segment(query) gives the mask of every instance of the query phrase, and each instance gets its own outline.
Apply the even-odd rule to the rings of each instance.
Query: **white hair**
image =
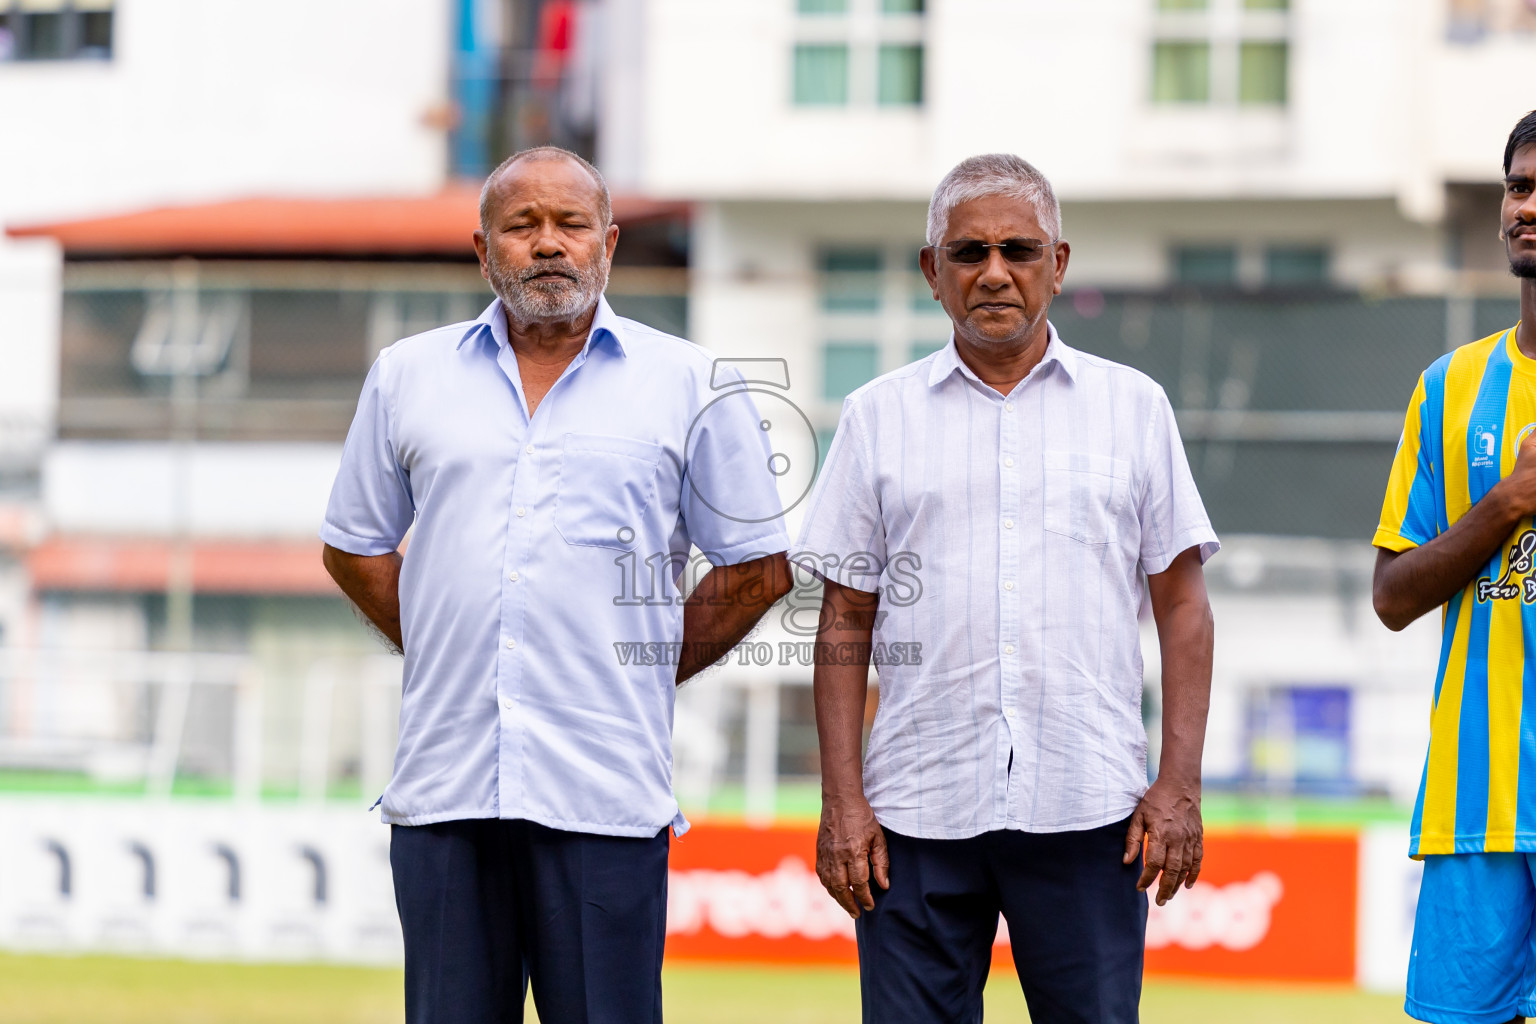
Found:
[[[985,154],[968,158],[957,165],[945,176],[934,191],[927,214],[926,237],[929,245],[942,245],[951,212],[959,204],[984,197],[999,196],[1026,201],[1034,205],[1042,229],[1054,239],[1061,235],[1061,217],[1060,206],[1050,182],[1038,169],[1018,156],[1010,154]]]

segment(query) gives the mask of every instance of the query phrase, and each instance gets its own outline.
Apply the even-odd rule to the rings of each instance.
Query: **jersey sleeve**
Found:
[[[1393,463],[1383,504],[1380,521],[1372,542],[1375,547],[1400,552],[1422,545],[1438,534],[1437,495],[1439,487],[1432,445],[1425,443],[1428,433],[1424,419],[1428,413],[1425,379],[1421,374],[1407,411],[1404,427]]]

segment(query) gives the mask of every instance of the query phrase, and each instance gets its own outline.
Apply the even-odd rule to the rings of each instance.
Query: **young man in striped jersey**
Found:
[[[1512,328],[1453,351],[1424,371],[1412,397],[1374,542],[1378,550],[1373,601],[1381,621],[1394,630],[1443,605],[1442,649],[1435,688],[1428,759],[1412,820],[1410,854],[1425,861],[1408,978],[1406,1012],[1434,1024],[1497,1024],[1536,1015],[1536,563],[1536,291],[1536,114],[1535,110],[1518,123],[1505,146],[1501,233],[1513,273],[1521,279],[1521,321]]]

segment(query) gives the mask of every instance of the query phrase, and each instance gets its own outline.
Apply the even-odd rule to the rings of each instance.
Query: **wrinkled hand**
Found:
[[[1137,884],[1138,891],[1146,891],[1161,874],[1156,896],[1157,905],[1163,905],[1175,895],[1181,884],[1186,888],[1192,887],[1198,877],[1203,857],[1203,825],[1200,812],[1200,784],[1180,783],[1160,777],[1147,791],[1133,814],[1126,839],[1123,863],[1132,864],[1145,842],[1144,868]]]
[[[837,800],[824,799],[817,841],[816,871],[820,880],[831,896],[856,920],[861,910],[874,910],[874,899],[870,886],[871,877],[883,889],[889,889],[889,857],[885,836],[866,799],[859,797]]]

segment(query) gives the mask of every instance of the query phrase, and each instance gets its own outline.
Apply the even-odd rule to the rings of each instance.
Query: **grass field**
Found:
[[[4,1024],[398,1024],[402,1019],[402,977],[400,971],[318,966],[231,965],[105,957],[57,957],[0,955],[0,1021]],[[858,977],[847,969],[719,968],[681,965],[668,968],[664,982],[668,1024],[839,1024],[858,1020]],[[1340,988],[1149,981],[1144,994],[1141,1019],[1147,1024],[1295,1024],[1381,1024],[1406,1021],[1399,997],[1364,994]],[[986,993],[989,1021],[1028,1021],[1023,1001],[1012,975],[995,975]]]

